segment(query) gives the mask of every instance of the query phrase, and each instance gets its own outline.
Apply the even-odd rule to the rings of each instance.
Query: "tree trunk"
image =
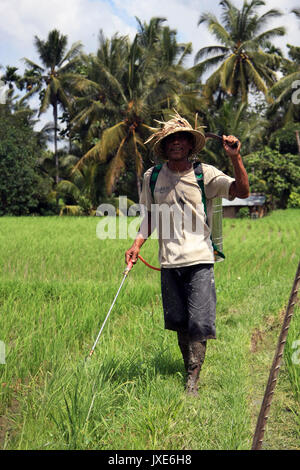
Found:
[[[137,185],[138,197],[140,201],[141,191],[142,193],[141,184],[141,180],[137,174]]]
[[[298,154],[300,154],[300,142],[299,131],[296,130],[295,133],[296,133],[296,137],[298,148]]]
[[[54,128],[55,126],[54,133],[54,155],[55,161],[56,173],[55,180],[57,185],[59,181],[59,164],[57,150],[57,102],[56,100],[53,106]]]

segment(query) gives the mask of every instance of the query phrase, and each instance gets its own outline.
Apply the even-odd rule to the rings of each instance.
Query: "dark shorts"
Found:
[[[216,329],[215,325],[216,315],[216,296],[213,266],[212,264],[197,264],[199,265],[177,268],[161,268],[161,283],[165,328],[171,330],[179,331],[188,333],[191,338],[202,341],[208,339],[216,339]]]

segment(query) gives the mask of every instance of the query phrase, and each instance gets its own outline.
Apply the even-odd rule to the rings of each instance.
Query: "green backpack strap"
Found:
[[[202,197],[202,201],[204,208],[207,224],[208,222],[207,211],[207,207],[205,191],[204,186],[204,179],[202,166],[200,162],[194,162],[193,166],[197,182],[201,190]],[[212,239],[210,236],[215,256],[217,256],[217,255],[222,258],[225,259],[225,255],[217,248]]]
[[[159,164],[155,166],[154,167],[151,174],[150,179],[150,188],[153,200],[154,200],[154,190],[155,186],[158,176],[159,173],[162,167],[162,164]]]
[[[196,178],[198,184],[201,190],[202,198],[202,202],[203,204],[206,217],[207,219],[207,210],[206,197],[204,187],[204,180],[202,166],[200,162],[194,162],[193,165],[194,171]]]

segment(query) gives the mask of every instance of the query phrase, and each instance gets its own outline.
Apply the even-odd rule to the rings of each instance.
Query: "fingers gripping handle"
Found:
[[[218,135],[210,132],[206,132],[208,133],[205,133],[205,137],[210,138],[212,138],[219,141],[222,145],[224,142],[223,136]],[[234,149],[238,147],[238,142],[231,143],[226,142],[228,146]]]
[[[129,261],[126,268],[125,267],[124,274],[127,275],[128,275],[128,274],[132,268],[133,267],[133,263],[132,260],[129,260]]]

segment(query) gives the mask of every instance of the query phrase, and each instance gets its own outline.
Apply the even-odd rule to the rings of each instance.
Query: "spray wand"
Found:
[[[130,260],[125,269],[123,273],[123,278],[120,285],[118,290],[112,303],[107,314],[98,334],[96,339],[91,349],[87,358],[91,358],[93,354],[97,344],[99,340],[105,325],[107,321],[115,303],[123,285],[126,278],[134,265],[132,261]],[[155,267],[146,262],[139,254],[138,257],[145,265],[154,270],[159,271],[160,271],[160,268]]]
[[[97,337],[88,356],[90,359],[92,355],[100,338],[102,332],[109,316],[115,303],[123,285],[125,280],[133,266],[133,262],[130,260],[125,269],[123,273],[123,277],[122,281],[113,301],[109,310],[102,325]]]

